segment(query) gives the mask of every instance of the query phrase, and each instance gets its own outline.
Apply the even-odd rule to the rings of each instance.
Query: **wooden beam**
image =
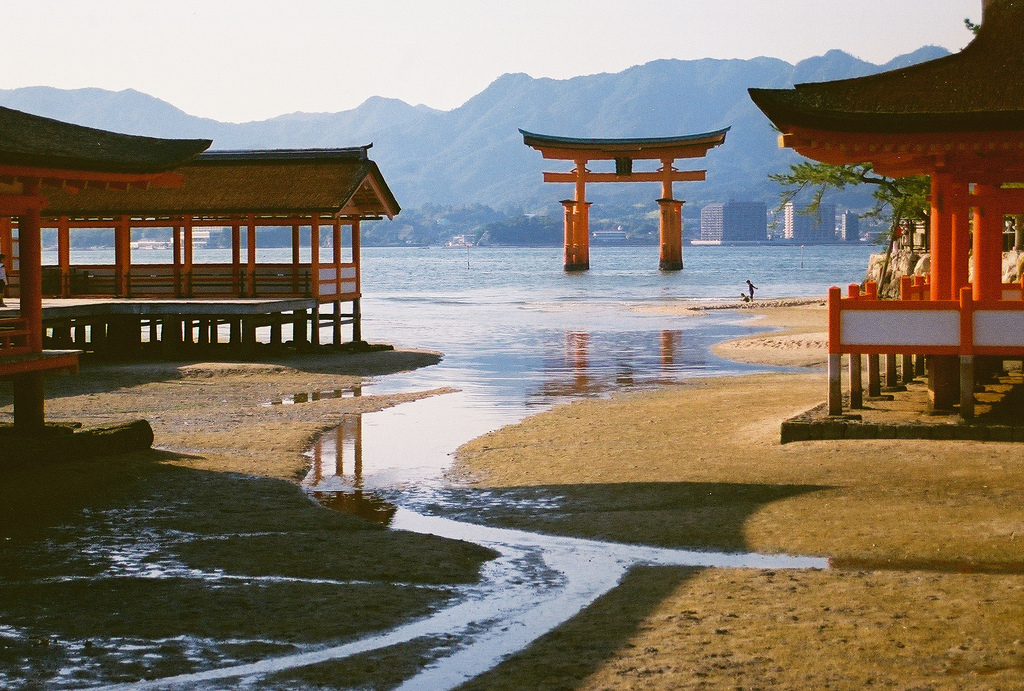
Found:
[[[586,171],[583,182],[587,183],[592,182],[656,182],[663,183],[667,176],[661,172],[640,172],[627,176],[622,176],[609,172],[594,172]],[[706,170],[698,170],[696,171],[674,171],[667,177],[672,181],[704,181],[706,177]],[[544,182],[565,183],[576,183],[579,175],[575,172],[543,172]]]

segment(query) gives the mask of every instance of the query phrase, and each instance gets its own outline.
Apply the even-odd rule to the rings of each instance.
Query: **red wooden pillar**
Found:
[[[683,202],[670,198],[663,198],[658,200],[660,211],[659,233],[660,237],[660,250],[659,269],[666,271],[677,271],[683,269],[682,244],[682,217],[681,213]]]
[[[18,217],[20,281],[20,316],[25,320],[28,331],[27,344],[33,353],[42,353],[42,305],[41,224],[39,207],[34,206]],[[14,427],[22,433],[36,433],[44,429],[44,393],[42,372],[18,376],[14,381]],[[26,185],[26,196],[36,196],[39,189],[31,189]]]
[[[292,293],[299,294],[301,284],[300,237],[300,224],[298,219],[292,219],[291,232],[292,262]]]
[[[247,294],[254,297],[256,293],[256,222],[254,214],[249,214],[247,220],[247,275],[248,287]]]
[[[952,255],[953,251],[952,236],[952,175],[945,172],[934,172],[931,177],[930,248],[931,252],[930,267],[930,300],[953,300],[952,285]]]
[[[232,274],[232,294],[239,296],[244,295],[244,288],[241,273],[241,255],[240,251],[241,247],[241,234],[240,230],[241,222],[238,216],[231,216],[231,252]]]
[[[351,223],[352,260],[355,267],[355,291],[357,295],[361,295],[361,233],[360,218],[354,217]],[[360,298],[356,297],[352,302],[353,306],[352,310],[353,316],[353,333],[352,340],[357,343],[362,341],[361,330],[361,315]]]
[[[976,301],[1001,299],[1002,247],[1003,217],[1002,209],[997,197],[998,186],[977,184],[975,190],[973,249],[974,275],[972,296]]]
[[[575,160],[576,166],[575,199],[572,206],[573,214],[571,226],[566,226],[567,238],[564,268],[567,271],[589,270],[589,204],[586,200],[586,159]]]
[[[341,301],[337,297],[341,294],[342,278],[341,274],[342,252],[342,229],[340,216],[333,219],[332,230],[332,259],[335,281],[332,321],[333,331],[333,345],[338,346],[342,344],[341,327]]]
[[[185,296],[192,296],[192,290],[193,250],[193,217],[187,214],[183,219],[183,239],[182,241],[184,254],[183,258],[184,282],[184,292]]]
[[[114,220],[115,268],[116,285],[114,293],[118,296],[128,296],[130,289],[130,267],[131,263],[130,250],[130,227],[127,217],[121,216]]]
[[[311,217],[310,225],[311,231],[310,235],[311,249],[310,274],[310,291],[313,298],[319,300],[319,294],[320,247],[320,215],[315,213]]]
[[[951,294],[949,299],[957,299],[960,289],[969,285],[969,268],[971,244],[970,233],[970,223],[969,192],[968,183],[954,182],[948,202],[951,207],[951,225],[952,229],[951,240],[952,249],[951,280]]]
[[[181,241],[182,227],[176,223],[172,227],[172,268],[174,279],[174,293],[175,297],[180,297],[185,294],[181,266],[181,258],[182,254]]]
[[[63,297],[69,297],[71,293],[70,286],[70,230],[69,219],[65,216],[61,216],[58,220],[58,260],[61,279],[60,294]]]
[[[10,217],[4,216],[0,216],[0,253],[3,253],[8,259],[8,267],[13,266],[12,222]]]

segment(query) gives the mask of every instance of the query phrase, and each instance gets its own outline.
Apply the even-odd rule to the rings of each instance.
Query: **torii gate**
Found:
[[[723,144],[729,128],[712,132],[674,137],[610,139],[556,137],[531,133],[520,129],[525,144],[540,151],[545,159],[569,160],[575,162],[576,168],[569,172],[544,172],[544,182],[575,183],[575,199],[561,201],[565,209],[564,229],[565,247],[564,270],[569,271],[589,270],[589,204],[586,200],[585,187],[587,182],[662,182],[662,197],[657,200],[660,208],[660,269],[668,271],[682,270],[682,201],[673,198],[672,181],[704,181],[706,170],[680,171],[674,167],[675,159],[704,157],[710,149]],[[590,160],[615,160],[615,172],[592,172],[586,168]],[[632,172],[633,160],[659,160],[662,168],[651,172]]]

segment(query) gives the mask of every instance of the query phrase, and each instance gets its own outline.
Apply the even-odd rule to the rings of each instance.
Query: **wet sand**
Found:
[[[860,688],[873,684],[910,688],[1009,688],[1024,685],[1024,576],[1019,575],[1024,564],[1024,465],[1018,445],[960,441],[849,440],[778,444],[780,421],[819,404],[825,397],[824,307],[818,305],[750,309],[778,331],[716,346],[717,353],[751,362],[806,366],[808,371],[695,381],[653,392],[571,403],[480,438],[460,448],[456,473],[480,489],[547,498],[551,507],[524,515],[493,515],[489,520],[512,526],[627,542],[838,557],[836,570],[811,572],[642,568],[625,579],[624,585],[525,652],[470,684],[469,689],[529,688],[543,680],[553,686],[587,689],[694,688]]]
[[[302,355],[267,363],[144,363],[85,366],[79,376],[48,379],[48,419],[98,425],[147,418],[157,436],[153,450],[111,457],[0,468],[0,687],[16,689],[79,687],[168,676],[262,660],[360,638],[443,608],[495,553],[470,543],[399,531],[314,505],[295,483],[309,465],[302,453],[318,433],[356,415],[445,390],[393,396],[354,395],[366,378],[433,364],[441,357],[431,352],[381,352],[356,355]],[[358,686],[407,675],[423,664],[427,649],[418,644],[383,664],[372,654],[334,664],[329,672]],[[292,670],[276,673],[268,683],[293,685],[323,670]],[[292,405],[266,405],[304,396],[311,401]]]

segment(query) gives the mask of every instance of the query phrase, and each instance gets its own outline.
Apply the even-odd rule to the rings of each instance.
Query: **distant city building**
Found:
[[[760,202],[748,202],[730,201],[726,203],[708,204],[701,209],[701,229],[700,238],[702,242],[758,242],[767,240],[767,204]]]
[[[784,208],[785,225],[784,238],[804,244],[821,244],[832,243],[836,241],[836,204],[820,204],[818,213],[801,213],[791,201]]]
[[[851,211],[847,211],[839,216],[839,238],[846,242],[857,242],[860,240],[859,217],[857,213]]]

